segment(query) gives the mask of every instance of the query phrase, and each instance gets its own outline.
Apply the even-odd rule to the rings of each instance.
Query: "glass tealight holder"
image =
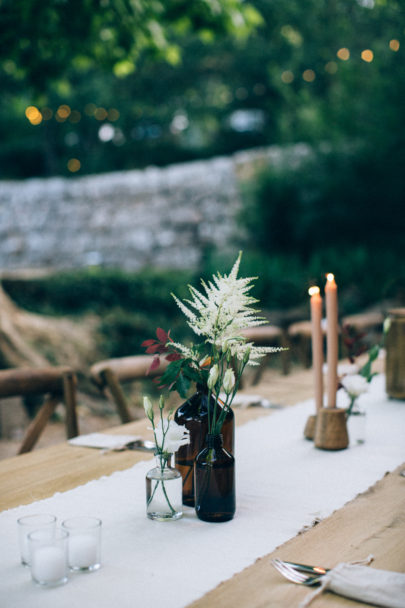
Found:
[[[367,420],[366,411],[362,405],[355,401],[350,415],[348,419],[348,430],[349,434],[350,444],[364,444],[366,439],[366,426]]]
[[[94,571],[101,567],[101,533],[102,523],[100,519],[94,517],[84,516],[77,516],[65,520],[62,524],[62,528],[69,533],[68,552],[68,562],[70,570],[75,571]]]
[[[33,581],[39,585],[45,587],[57,586],[66,583],[68,579],[67,550],[68,533],[64,530],[58,529],[43,528],[32,532],[28,535],[28,543],[30,552],[31,564],[31,573]]]
[[[51,514],[34,514],[30,515],[24,516],[17,520],[19,542],[21,562],[24,566],[30,566],[30,560],[28,540],[28,535],[33,531],[45,528],[54,531],[56,526],[56,517]]]

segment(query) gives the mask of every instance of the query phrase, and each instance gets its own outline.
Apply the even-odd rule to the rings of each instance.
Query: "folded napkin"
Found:
[[[123,447],[130,442],[141,439],[141,437],[134,435],[111,435],[100,433],[89,433],[91,434],[81,435],[69,440],[68,443],[75,446],[98,448],[110,450],[117,449]]]
[[[405,574],[401,573],[376,569],[354,563],[341,563],[323,576],[321,586],[314,592],[308,595],[298,608],[305,608],[318,596],[326,590],[331,591],[339,595],[359,601],[386,608],[405,608]],[[367,562],[373,560],[371,555]]]
[[[236,394],[232,402],[232,406],[233,408],[237,407],[243,409],[250,407],[259,407],[277,409],[281,408],[282,406],[272,403],[267,399],[259,395],[253,394],[236,393]],[[228,396],[224,393],[220,393],[219,398],[225,402]]]

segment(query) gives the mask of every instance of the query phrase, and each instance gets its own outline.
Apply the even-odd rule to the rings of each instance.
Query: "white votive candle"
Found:
[[[71,570],[93,571],[98,569],[101,564],[101,529],[102,523],[100,519],[88,516],[78,516],[65,520],[62,524],[62,528],[69,532],[68,555],[68,562]]]
[[[31,567],[32,571],[32,575],[35,580],[40,583],[55,583],[65,578],[66,574],[65,552],[62,548],[54,546],[44,546],[36,549],[33,554]]]
[[[30,563],[30,557],[28,539],[28,535],[35,530],[44,529],[48,529],[51,531],[55,529],[56,521],[56,516],[49,514],[33,514],[19,518],[17,521],[19,536],[19,540],[21,559],[22,564],[28,566]]]
[[[69,547],[69,566],[75,568],[89,568],[98,562],[98,544],[97,540],[94,536],[82,534],[84,535],[75,535],[70,538]]]
[[[28,542],[30,550],[31,560],[31,572],[34,582],[44,586],[52,586],[66,583],[68,579],[67,576],[67,544],[68,534],[65,530],[44,528],[34,531],[28,535]]]

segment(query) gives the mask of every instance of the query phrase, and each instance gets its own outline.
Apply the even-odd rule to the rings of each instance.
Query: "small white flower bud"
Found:
[[[249,346],[246,350],[243,359],[243,363],[246,364],[248,363],[250,358],[251,352],[251,347]]]
[[[210,390],[212,390],[213,389],[218,379],[219,374],[219,370],[217,365],[216,364],[210,369],[209,376],[207,381],[207,385]]]
[[[146,415],[149,420],[152,420],[153,416],[153,406],[150,400],[147,396],[144,396],[143,401],[143,405],[145,412]]]
[[[235,376],[234,371],[230,368],[228,368],[225,373],[224,375],[223,384],[223,388],[226,394],[229,395],[232,391],[235,385]]]

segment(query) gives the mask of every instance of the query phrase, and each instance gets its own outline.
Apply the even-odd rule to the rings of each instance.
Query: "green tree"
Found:
[[[275,0],[251,0],[250,6],[238,0],[178,2],[84,0],[80,2],[25,0],[18,2],[4,1],[0,6],[2,41],[0,52],[0,138],[0,164],[3,177],[62,174],[69,174],[68,160],[78,159],[81,173],[87,173],[164,164],[232,152],[249,147],[300,141],[312,143],[325,142],[369,141],[369,148],[394,146],[401,150],[404,127],[405,68],[403,34],[405,25],[404,12],[399,0],[291,0],[286,4]],[[41,114],[31,124],[23,113],[33,104]],[[79,25],[69,20],[67,11],[75,9],[81,17]],[[57,114],[60,105],[70,107],[66,117]],[[123,19],[123,9],[132,17]],[[39,19],[34,18],[37,6]]]
[[[237,35],[245,35],[261,18],[252,6],[239,0],[132,0],[18,0],[3,0],[0,6],[0,61],[5,63],[9,73],[23,79],[37,91],[44,91],[48,82],[62,79],[71,66],[80,71],[98,67],[113,71],[116,76],[123,77],[134,71],[141,52],[149,51],[157,58],[164,57],[169,63],[176,64],[180,57],[179,38],[196,31],[204,39],[230,32]]]

